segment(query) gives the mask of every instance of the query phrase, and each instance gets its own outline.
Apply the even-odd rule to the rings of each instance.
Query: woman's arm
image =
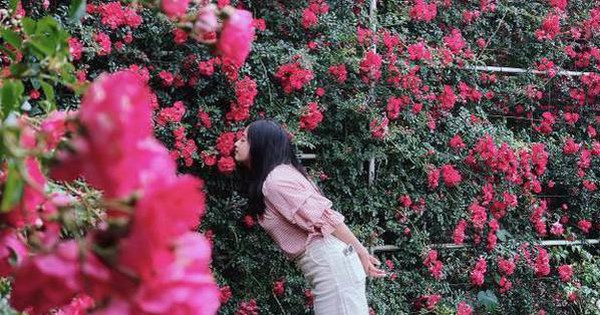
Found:
[[[343,223],[338,224],[332,234],[333,235],[342,241],[352,246],[357,252],[362,264],[366,274],[371,277],[379,278],[386,276],[386,272],[376,267],[376,266],[380,265],[380,261],[376,258],[369,254],[368,250],[360,243],[354,234],[350,230],[346,224],[342,222]]]

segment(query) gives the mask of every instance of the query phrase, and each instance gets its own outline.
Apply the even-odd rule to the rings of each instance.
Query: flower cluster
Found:
[[[537,249],[538,253],[538,256],[536,257],[534,269],[535,270],[535,274],[539,277],[543,276],[547,276],[550,272],[550,257],[548,253],[545,249],[541,247]]]
[[[235,170],[235,161],[232,156],[234,150],[234,146],[236,139],[236,134],[233,132],[225,132],[220,135],[217,139],[215,148],[219,153],[220,156],[217,165],[219,171],[225,174],[229,174]]]
[[[238,122],[247,120],[250,115],[250,108],[254,103],[254,99],[258,93],[257,88],[256,82],[251,78],[246,75],[243,79],[239,80],[235,83],[235,92],[237,101],[231,103],[230,110],[226,115],[226,119]]]
[[[285,64],[279,67],[275,75],[276,78],[281,82],[284,92],[288,94],[293,93],[291,92],[302,90],[303,87],[314,78],[314,73],[310,70],[302,68],[304,67],[298,62],[291,63]]]
[[[325,14],[329,11],[329,5],[323,0],[311,0],[309,6],[302,11],[302,24],[303,28],[308,29],[313,27],[318,24],[318,16]]]
[[[428,3],[424,0],[414,0],[414,6],[410,10],[409,14],[412,19],[418,21],[430,22],[436,17],[437,13],[437,7],[435,3]]]
[[[427,255],[423,263],[429,270],[432,276],[436,279],[441,279],[442,275],[442,271],[443,265],[441,261],[437,259],[438,255],[437,251],[433,250],[430,250]]]
[[[87,6],[87,12],[90,14],[99,14],[101,17],[101,23],[114,30],[120,27],[127,26],[131,28],[138,28],[142,23],[142,18],[133,7],[123,7],[121,3],[117,1],[101,4],[96,6],[96,5],[91,4]]]
[[[88,238],[79,242],[72,240],[58,241],[58,232],[49,223],[47,236],[55,230],[55,238],[48,238],[48,251],[22,260],[13,272],[15,279],[11,302],[18,309],[28,309],[42,313],[58,307],[74,308],[74,304],[87,307],[94,303],[85,302],[88,297],[96,301],[103,301],[100,312],[128,314],[169,314],[176,310],[212,313],[218,308],[218,291],[209,270],[210,246],[201,234],[192,231],[204,211],[203,181],[188,175],[177,176],[176,166],[167,149],[153,137],[151,99],[149,90],[135,73],[126,70],[97,78],[84,96],[78,116],[81,133],[75,132],[71,141],[73,147],[67,151],[59,151],[57,165],[52,169],[51,176],[57,180],[69,181],[81,176],[94,187],[103,191],[103,197],[113,205],[107,211],[107,225],[92,230]],[[57,135],[67,130],[54,116],[45,126],[46,133]],[[6,238],[18,254],[22,252],[14,239]],[[130,232],[125,234],[118,232],[123,223]],[[29,202],[39,202],[43,200],[33,194]],[[202,299],[176,298],[179,296],[202,296]]]
[[[484,282],[485,272],[486,274],[487,268],[487,264],[485,259],[481,257],[480,257],[477,262],[474,269],[471,271],[470,275],[471,283],[474,285],[478,286],[482,286]]]
[[[368,51],[365,55],[364,59],[361,61],[360,66],[361,79],[367,84],[378,81],[381,77],[381,73],[380,69],[382,64],[382,59],[380,55],[373,51]]]
[[[323,115],[319,108],[317,102],[309,102],[306,107],[303,114],[300,116],[300,120],[299,124],[301,129],[313,130],[321,123],[323,119]]]
[[[536,34],[538,40],[551,40],[555,38],[560,32],[560,16],[555,14],[549,13],[544,20],[540,29],[536,30],[535,34]]]

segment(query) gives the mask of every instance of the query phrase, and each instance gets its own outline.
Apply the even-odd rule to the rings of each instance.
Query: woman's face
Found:
[[[250,165],[250,145],[247,138],[248,128],[246,128],[243,133],[243,134],[235,143],[235,153],[234,157],[236,161],[248,166]]]

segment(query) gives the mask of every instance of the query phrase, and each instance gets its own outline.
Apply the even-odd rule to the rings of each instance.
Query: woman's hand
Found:
[[[358,252],[359,257],[364,269],[367,276],[375,278],[381,278],[386,276],[386,271],[377,268],[381,263],[377,258],[369,254],[367,250],[363,250]]]
[[[375,278],[380,278],[386,276],[386,272],[376,267],[380,265],[380,261],[376,258],[369,254],[368,250],[361,244],[355,236],[349,229],[344,222],[338,224],[336,229],[331,233],[340,240],[347,244],[352,245],[356,251],[367,276]]]

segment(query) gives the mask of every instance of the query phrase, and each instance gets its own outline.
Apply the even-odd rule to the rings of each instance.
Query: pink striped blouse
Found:
[[[288,258],[293,260],[300,256],[311,242],[330,234],[335,230],[336,226],[344,221],[344,216],[331,209],[332,202],[321,194],[313,183],[305,177],[290,164],[281,164],[273,169],[265,179],[262,189],[266,206],[265,213],[257,219],[259,223],[277,244]]]

